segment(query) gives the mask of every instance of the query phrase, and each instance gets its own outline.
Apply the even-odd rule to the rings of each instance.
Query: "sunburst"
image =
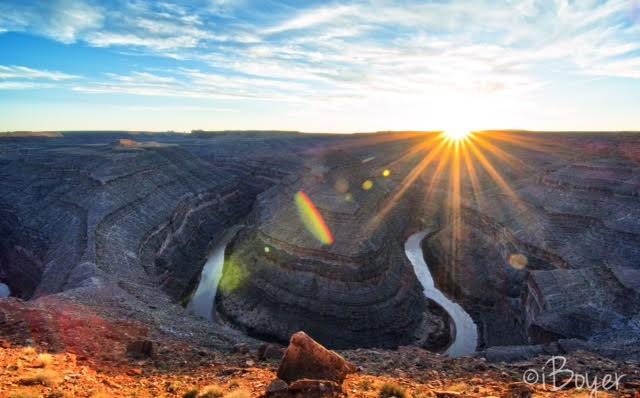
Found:
[[[471,134],[471,131],[467,129],[459,128],[452,128],[454,129],[449,129],[444,131],[443,133],[446,139],[452,141],[463,141],[468,138]]]
[[[517,194],[500,171],[507,169],[527,167],[519,159],[496,145],[496,141],[509,141],[512,145],[529,146],[534,145],[535,138],[502,132],[475,132],[470,129],[457,128],[444,131],[438,134],[427,134],[423,142],[413,147],[393,163],[402,163],[415,156],[420,159],[396,187],[367,227],[372,231],[383,221],[411,187],[421,181],[427,184],[424,191],[425,201],[430,202],[437,198],[433,195],[438,190],[446,189],[446,203],[443,203],[448,210],[446,217],[452,228],[451,243],[455,246],[462,237],[461,223],[462,209],[471,202],[482,208],[488,198],[483,197],[498,188],[517,208],[523,205]],[[446,186],[441,185],[441,176],[448,175],[449,182]],[[480,178],[480,172],[487,178]]]

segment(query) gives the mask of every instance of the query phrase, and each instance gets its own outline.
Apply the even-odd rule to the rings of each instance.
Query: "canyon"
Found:
[[[13,299],[35,304],[54,298],[82,306],[103,319],[134,320],[148,326],[153,336],[166,336],[204,346],[229,350],[240,343],[255,346],[264,341],[283,344],[300,329],[328,347],[343,350],[413,346],[444,354],[456,335],[448,310],[423,294],[423,286],[405,253],[406,239],[420,231],[427,231],[419,245],[436,287],[468,313],[477,327],[477,355],[492,360],[519,360],[541,354],[586,351],[617,359],[640,359],[640,136],[632,133],[588,133],[478,132],[472,144],[445,142],[438,133],[394,132],[341,135],[265,131],[261,132],[196,132],[189,134],[113,132],[64,132],[49,136],[4,136],[0,140],[0,282],[9,288]],[[242,225],[227,246],[211,319],[196,314],[187,306],[195,294],[207,257],[236,225]],[[307,228],[293,198],[303,191],[318,209],[333,237],[331,244],[318,240]]]

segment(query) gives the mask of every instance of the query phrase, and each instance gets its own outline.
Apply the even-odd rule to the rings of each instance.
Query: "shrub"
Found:
[[[60,375],[56,372],[51,370],[42,370],[34,374],[24,377],[19,380],[19,383],[25,385],[38,385],[38,384],[50,387],[56,385],[60,383],[61,379]]]
[[[385,383],[380,387],[379,398],[406,398],[405,390],[396,384],[390,383]]]
[[[36,354],[36,350],[35,348],[31,346],[28,346],[23,348],[23,354],[31,356]]]
[[[193,389],[191,390],[190,390],[184,394],[183,394],[182,398],[197,398],[198,392],[198,390],[197,389]]]
[[[40,368],[46,368],[50,366],[52,364],[53,360],[53,356],[49,354],[45,353],[41,353],[43,354],[39,354],[34,362],[33,367]]]
[[[371,380],[367,379],[362,379],[364,380],[359,381],[357,385],[358,388],[364,391],[370,391],[373,387],[373,383]]]
[[[218,386],[214,385],[210,385],[205,387],[204,387],[197,396],[199,397],[197,398],[222,398],[224,394],[223,393],[223,389]]]
[[[250,393],[244,390],[240,389],[239,389],[224,395],[224,398],[250,398]]]

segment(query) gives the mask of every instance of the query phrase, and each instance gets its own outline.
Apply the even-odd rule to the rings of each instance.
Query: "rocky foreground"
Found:
[[[0,302],[0,397],[21,398],[52,397],[204,397],[244,398],[249,397],[376,397],[386,398],[450,397],[583,397],[596,396],[592,388],[576,388],[576,381],[568,378],[569,374],[559,374],[555,391],[550,377],[546,383],[523,382],[523,375],[532,368],[542,374],[548,359],[547,355],[515,363],[490,363],[481,358],[449,358],[415,347],[402,347],[398,350],[364,349],[341,351],[341,356],[330,352],[303,336],[292,340],[295,356],[289,353],[292,349],[269,344],[257,348],[244,344],[237,344],[230,350],[217,350],[190,344],[178,340],[153,338],[153,332],[137,322],[120,323],[100,318],[83,306],[62,306],[50,299],[27,303],[12,299]],[[636,361],[612,361],[588,353],[573,353],[564,368],[590,377],[589,386],[598,377],[598,396],[640,397],[640,364]],[[602,379],[608,376],[623,375],[615,386],[608,381],[602,389]]]

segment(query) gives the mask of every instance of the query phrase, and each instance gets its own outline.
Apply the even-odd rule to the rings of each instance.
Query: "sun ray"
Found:
[[[539,151],[544,152],[549,149],[545,146],[541,145],[541,143],[534,137],[526,137],[521,134],[516,136],[516,133],[496,132],[482,132],[475,135],[483,137],[487,140],[495,140],[504,142],[508,143],[531,150]]]
[[[518,196],[515,192],[504,179],[491,163],[477,147],[473,142],[469,141],[468,145],[471,150],[473,154],[479,161],[481,165],[488,173],[491,178],[496,182],[498,186],[514,203],[520,210],[524,208]]]
[[[461,222],[460,218],[461,202],[461,183],[460,160],[460,141],[454,141],[452,150],[453,158],[450,168],[451,169],[450,176],[451,214],[450,213],[452,228],[452,238],[451,242],[452,246],[452,252],[454,255],[454,260],[457,259],[457,245],[461,237]]]
[[[428,198],[432,195],[436,187],[442,173],[445,167],[448,163],[451,151],[449,150],[452,144],[452,141],[444,140],[443,141],[447,146],[446,150],[443,156],[438,163],[437,167],[432,176],[427,189],[425,197]]]
[[[481,146],[493,154],[498,158],[503,161],[507,164],[512,167],[521,168],[529,168],[523,161],[492,144],[486,139],[480,136],[470,136],[469,139]]]
[[[464,161],[465,165],[471,184],[474,201],[480,209],[484,209],[484,200],[482,197],[482,192],[480,184],[475,166],[472,161],[467,145],[461,145],[462,157]]]
[[[395,165],[401,162],[405,161],[412,156],[417,154],[422,151],[423,151],[432,146],[442,139],[440,134],[435,134],[420,144],[413,147],[408,151],[398,158],[392,161],[386,165],[387,168],[391,168]]]
[[[373,231],[386,216],[388,212],[392,209],[423,172],[436,158],[442,151],[446,143],[444,140],[441,140],[420,162],[416,167],[412,169],[408,175],[403,180],[398,189],[377,215],[372,220],[367,228],[369,231]]]

